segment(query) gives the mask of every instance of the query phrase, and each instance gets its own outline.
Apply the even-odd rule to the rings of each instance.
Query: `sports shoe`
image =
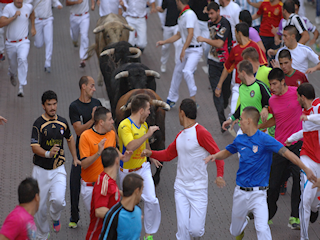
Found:
[[[51,67],[45,67],[44,70],[45,72],[50,73],[51,73]]]
[[[315,23],[318,24],[320,24],[320,16],[317,16],[315,19]]]
[[[53,228],[54,232],[59,232],[61,227],[60,220],[54,221],[53,219]]]
[[[269,221],[268,219],[268,225],[272,225],[273,223],[274,222],[270,219]]]
[[[78,47],[78,41],[73,41],[73,45],[75,48]]]
[[[236,236],[236,238],[234,239],[238,240],[242,240],[244,236],[244,230],[240,235]]]
[[[149,235],[147,238],[145,237],[144,236],[144,240],[153,240],[153,235]]]
[[[14,75],[11,75],[10,77],[10,81],[13,86],[16,86],[17,84],[17,83],[16,79]]]
[[[79,67],[82,68],[84,68],[86,65],[84,60],[83,59],[80,63]]]
[[[280,189],[280,193],[281,195],[285,195],[287,191],[287,181],[286,181],[281,185]]]
[[[17,96],[20,97],[24,97],[24,94],[22,86],[20,88],[19,86],[19,91]]]
[[[254,216],[252,212],[249,212],[247,216],[250,220],[253,220],[254,218]]]
[[[77,228],[77,222],[74,222],[70,221],[68,226],[70,227],[68,228],[73,228],[73,229]]]
[[[161,66],[161,72],[164,73],[166,72],[166,66],[167,65],[163,64]]]
[[[0,56],[0,61],[4,61],[5,60],[5,56],[4,53],[1,53]]]
[[[316,222],[317,219],[319,214],[319,211],[315,212],[311,211],[310,218],[310,222],[312,223]]]
[[[166,102],[170,107],[171,108],[175,107],[176,103],[172,101],[171,102],[168,98]]]
[[[299,218],[291,217],[289,219],[288,227],[289,227],[293,230],[300,230],[300,222]]]

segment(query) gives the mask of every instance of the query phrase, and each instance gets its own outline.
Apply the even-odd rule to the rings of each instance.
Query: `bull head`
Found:
[[[106,29],[107,29],[116,23],[121,24],[123,28],[128,30],[130,31],[134,31],[135,29],[129,25],[127,24],[122,23],[118,21],[113,21],[115,22],[108,22],[95,28],[93,31],[94,34],[96,34],[105,30]]]
[[[131,54],[136,54],[128,57],[132,58],[139,58],[141,55],[141,50],[137,48],[133,47],[129,47],[129,50]],[[109,56],[114,54],[115,50],[114,48],[109,48],[111,49],[108,49],[104,51],[100,54],[101,57],[105,55],[108,55]]]
[[[160,74],[158,72],[151,70],[145,70],[145,73],[147,77],[152,76],[159,79],[160,78]],[[123,77],[127,77],[129,76],[129,72],[127,71],[123,71],[119,73],[115,76],[115,79],[119,79]]]
[[[152,101],[151,99],[151,104],[152,104],[156,107],[162,107],[165,111],[169,111],[171,109],[169,105],[165,102],[161,100],[157,100],[153,99]],[[121,111],[125,111],[131,109],[131,102],[130,102],[125,105],[124,105],[121,107],[120,108]]]

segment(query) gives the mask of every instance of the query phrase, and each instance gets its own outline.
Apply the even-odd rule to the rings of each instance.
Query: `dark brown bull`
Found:
[[[147,94],[151,99],[150,110],[150,114],[146,121],[149,127],[155,125],[159,126],[160,130],[155,132],[149,140],[149,143],[152,150],[161,150],[165,149],[165,111],[170,110],[170,106],[161,99],[153,90],[149,89],[135,89],[130,91],[121,97],[118,102],[116,108],[116,116],[115,114],[116,122],[116,126],[117,128],[120,122],[131,115],[131,100],[135,95],[140,94]],[[153,177],[155,186],[159,183],[160,179],[160,174],[162,167],[158,167]]]

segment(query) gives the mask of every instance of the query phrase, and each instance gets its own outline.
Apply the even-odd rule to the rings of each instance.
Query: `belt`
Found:
[[[82,180],[82,182],[84,182],[86,186],[91,186],[92,188],[95,184],[95,182],[86,182]]]
[[[203,46],[201,45],[189,45],[188,48],[197,48]]]
[[[74,16],[81,16],[89,13],[87,12],[86,12],[82,14],[74,14]]]
[[[132,16],[128,15],[128,17],[135,18],[143,18],[145,17]]]
[[[46,18],[37,18],[40,20],[44,20],[48,18]]]
[[[14,41],[9,41],[10,43],[14,43],[21,42],[23,40],[27,39],[27,37]],[[7,39],[6,39],[7,41],[9,40]]]
[[[264,190],[268,190],[268,187],[243,187],[239,186],[240,190],[247,191],[248,192],[253,191]]]
[[[142,166],[139,167],[134,169],[126,169],[120,168],[120,171],[123,172],[128,173],[136,171],[142,168]]]

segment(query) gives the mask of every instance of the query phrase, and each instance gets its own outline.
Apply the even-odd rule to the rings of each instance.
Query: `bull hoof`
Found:
[[[103,80],[102,79],[98,79],[98,86],[103,86]]]

